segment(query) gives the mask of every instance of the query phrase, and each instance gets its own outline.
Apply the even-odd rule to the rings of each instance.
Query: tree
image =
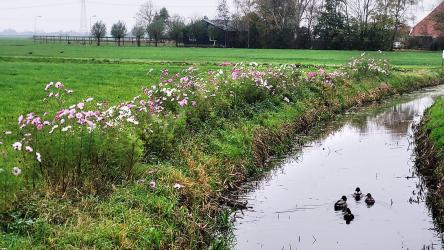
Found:
[[[250,48],[251,28],[250,28],[252,20],[251,21],[252,12],[253,14],[255,8],[255,4],[254,0],[234,0],[234,2],[237,8],[239,13],[241,13],[242,16],[239,17],[240,22],[244,22],[246,27],[245,28],[247,31],[247,47]]]
[[[154,39],[156,48],[158,45],[158,41],[161,39],[166,27],[165,21],[161,16],[157,15],[156,15],[153,20],[151,24],[148,26],[148,30],[147,30],[150,37]]]
[[[162,19],[166,21],[170,18],[168,10],[164,7],[160,9],[158,16]]]
[[[228,27],[230,16],[230,14],[227,2],[226,0],[219,0],[219,2],[217,8],[217,18],[221,20],[223,22],[224,40],[224,46],[227,47],[228,33]]]
[[[171,18],[168,23],[168,32],[169,38],[175,41],[177,48],[179,43],[183,37],[184,30],[185,28],[185,24],[183,18],[177,15]]]
[[[118,42],[118,46],[120,46],[120,40],[125,37],[126,33],[127,33],[127,29],[125,23],[118,21],[117,23],[113,25],[111,30],[111,34]]]
[[[151,24],[155,15],[155,10],[153,2],[150,0],[141,5],[136,15],[137,23],[138,23],[146,28]]]
[[[105,37],[107,31],[106,30],[106,26],[102,21],[98,21],[92,26],[91,31],[92,36],[96,38],[97,42],[97,46],[100,46],[100,41],[102,37]]]
[[[392,51],[393,49],[394,43],[399,30],[405,21],[407,17],[407,12],[410,7],[416,4],[417,4],[418,0],[390,0],[391,4],[391,12],[390,10],[391,17],[394,21],[393,32],[390,43],[390,47]]]
[[[325,4],[324,9],[320,14],[317,24],[314,31],[315,35],[319,37],[321,45],[321,48],[330,49],[342,49],[345,47],[344,44],[345,39],[344,35],[345,27],[345,19],[343,14],[339,11],[339,7],[340,3],[339,0],[326,0]]]
[[[141,38],[145,35],[146,29],[142,26],[139,24],[137,24],[133,27],[132,32],[133,36],[136,37],[137,42],[137,46],[140,47],[141,43]]]

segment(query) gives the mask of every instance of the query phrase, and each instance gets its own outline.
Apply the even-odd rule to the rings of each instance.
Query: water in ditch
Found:
[[[249,210],[237,211],[234,232],[235,240],[233,249],[400,249],[442,249],[442,235],[435,230],[433,219],[425,201],[425,190],[420,179],[415,173],[412,139],[412,125],[420,120],[426,108],[432,104],[435,97],[444,94],[444,87],[438,87],[409,95],[376,108],[363,109],[345,116],[341,121],[327,125],[322,137],[306,145],[297,153],[290,155],[273,171],[265,179],[252,184],[253,188],[241,198],[248,201]],[[342,211],[334,212],[334,204],[343,195],[347,195],[348,205],[355,217],[349,225],[344,221]],[[360,187],[364,193],[371,193],[377,202],[373,207],[367,207],[363,200],[358,202],[353,199],[352,195],[356,187]]]

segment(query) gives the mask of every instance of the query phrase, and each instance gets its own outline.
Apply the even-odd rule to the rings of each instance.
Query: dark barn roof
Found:
[[[203,21],[211,25],[224,31],[234,32],[237,31],[235,27],[234,29],[233,21],[229,20],[226,24],[226,21],[217,19],[215,20],[210,20],[206,18],[204,18]]]
[[[417,37],[426,36],[435,38],[438,37],[444,37],[444,25],[442,28],[438,27],[444,24],[438,24],[437,21],[437,17],[442,14],[444,18],[444,1],[443,1],[427,16],[417,24],[415,25],[411,31],[410,35],[413,36]]]

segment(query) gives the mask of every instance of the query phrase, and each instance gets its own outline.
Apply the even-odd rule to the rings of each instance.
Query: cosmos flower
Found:
[[[12,170],[12,174],[15,176],[19,176],[21,174],[22,170],[20,168],[16,167],[15,166]]]
[[[12,145],[14,149],[15,150],[21,151],[22,149],[22,143],[20,142],[16,142]]]
[[[33,152],[33,148],[29,146],[26,146],[25,149],[25,151],[29,152]]]
[[[175,183],[173,187],[174,189],[179,190],[183,188],[184,186],[178,183]]]

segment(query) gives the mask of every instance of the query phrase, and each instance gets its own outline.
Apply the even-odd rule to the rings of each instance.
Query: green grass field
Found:
[[[123,61],[140,62],[164,62],[187,63],[197,63],[204,64],[208,63],[235,62],[252,62],[281,64],[281,63],[304,64],[329,65],[339,65],[347,62],[350,58],[359,56],[362,52],[358,51],[334,51],[312,50],[289,50],[269,49],[265,50],[253,49],[229,49],[207,48],[142,47],[138,47],[94,46],[71,45],[56,43],[43,44],[39,43],[35,44],[30,40],[25,39],[19,40],[4,39],[0,41],[0,57],[7,57],[46,58],[84,58],[107,59],[115,59]],[[390,60],[393,65],[404,67],[432,67],[441,65],[441,54],[437,52],[385,52],[386,57]],[[378,55],[378,52],[368,52],[372,55]]]

